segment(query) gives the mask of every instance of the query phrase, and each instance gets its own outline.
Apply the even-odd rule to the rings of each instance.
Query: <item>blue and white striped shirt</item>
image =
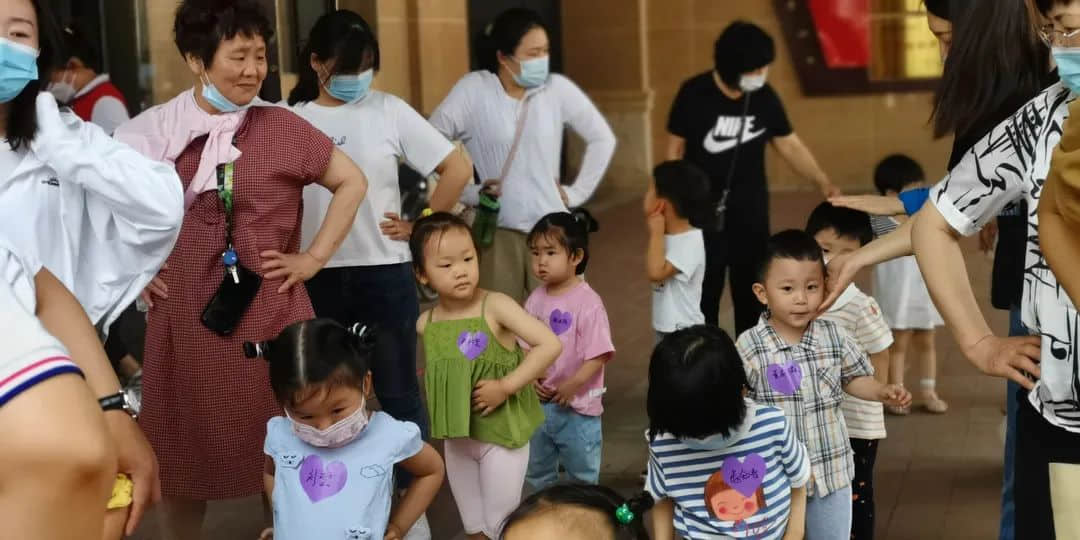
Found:
[[[681,536],[690,539],[750,538],[757,540],[782,539],[790,514],[790,489],[805,486],[811,477],[811,468],[804,445],[795,438],[793,431],[780,409],[757,404],[748,399],[746,419],[731,436],[722,441],[681,440],[669,434],[661,434],[649,443],[650,453],[646,490],[658,501],[667,497],[674,501],[674,526]]]

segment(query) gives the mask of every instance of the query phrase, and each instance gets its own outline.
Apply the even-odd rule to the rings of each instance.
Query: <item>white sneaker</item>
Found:
[[[422,514],[410,530],[404,535],[404,540],[431,540],[432,537],[429,523],[426,517],[426,514]]]

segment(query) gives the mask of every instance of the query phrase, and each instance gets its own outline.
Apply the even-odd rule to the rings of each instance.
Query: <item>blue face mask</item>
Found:
[[[0,103],[8,103],[21,93],[28,83],[38,79],[37,59],[39,51],[28,46],[0,37]]]
[[[1054,59],[1056,63],[1061,81],[1075,93],[1080,93],[1080,48],[1072,47],[1053,47],[1052,51]]]
[[[211,106],[220,112],[225,113],[237,112],[248,109],[253,104],[254,100],[246,105],[243,106],[237,105],[224,96],[209,79],[209,76],[204,73],[202,96]]]
[[[522,61],[514,59],[519,65],[521,69],[521,74],[513,74],[513,78],[517,84],[525,88],[535,88],[545,83],[549,76],[549,56]]]
[[[329,83],[326,87],[327,92],[332,96],[337,99],[347,103],[354,103],[363,99],[369,92],[373,79],[374,72],[371,68],[359,74],[353,75],[335,75],[330,78]]]

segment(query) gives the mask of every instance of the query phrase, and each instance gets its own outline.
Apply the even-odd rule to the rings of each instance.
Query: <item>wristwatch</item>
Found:
[[[98,399],[103,411],[121,410],[130,415],[133,419],[137,419],[141,405],[137,395],[134,394],[133,388],[125,388],[115,394]]]

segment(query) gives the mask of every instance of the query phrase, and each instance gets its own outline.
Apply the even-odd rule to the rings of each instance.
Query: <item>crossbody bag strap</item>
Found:
[[[505,180],[518,150],[523,133],[531,101],[531,96],[524,96],[522,106],[518,116],[514,138],[511,148],[505,161],[500,175],[498,179],[501,183]]]

